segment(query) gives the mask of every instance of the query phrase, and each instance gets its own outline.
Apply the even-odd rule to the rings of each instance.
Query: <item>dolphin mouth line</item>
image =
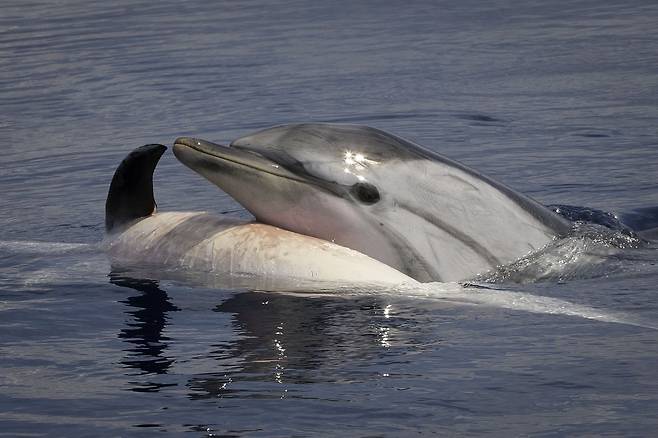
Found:
[[[174,148],[188,148],[206,156],[249,168],[261,172],[307,184],[311,182],[296,175],[273,161],[266,158],[254,151],[227,146],[210,142],[200,139],[185,137],[175,139]]]

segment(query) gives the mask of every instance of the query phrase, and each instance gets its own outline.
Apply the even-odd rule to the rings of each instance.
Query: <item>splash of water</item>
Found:
[[[476,280],[491,283],[513,282],[518,283],[527,283],[539,281],[562,281],[600,277],[610,275],[620,270],[625,266],[623,254],[625,250],[643,248],[647,243],[631,231],[622,227],[610,227],[593,223],[579,221],[574,223],[572,231],[568,236],[552,241],[543,248],[524,257],[510,264],[500,267],[496,270],[479,276]]]

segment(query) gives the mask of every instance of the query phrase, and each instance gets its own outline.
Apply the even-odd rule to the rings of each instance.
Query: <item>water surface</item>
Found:
[[[571,204],[620,213],[658,205],[658,6],[648,1],[623,4],[610,1],[510,2],[276,2],[32,2],[5,0],[0,17],[0,134],[4,138],[0,172],[0,436],[104,436],[151,435],[155,431],[196,436],[285,436],[532,435],[547,436],[579,435],[650,436],[658,426],[657,330],[656,287],[658,276],[656,244],[615,252],[594,268],[567,269],[544,281],[521,284],[503,280],[491,290],[472,289],[473,300],[441,294],[348,293],[311,296],[262,293],[112,270],[98,243],[103,238],[104,203],[109,181],[119,161],[134,147],[187,135],[223,142],[277,123],[308,121],[363,123],[393,132],[473,167],[546,204]],[[154,177],[160,210],[209,210],[249,217],[237,204],[166,154]],[[495,295],[496,290],[556,299],[643,323],[615,323],[552,312],[520,310],[511,295]],[[578,258],[586,250],[576,242],[561,256]]]

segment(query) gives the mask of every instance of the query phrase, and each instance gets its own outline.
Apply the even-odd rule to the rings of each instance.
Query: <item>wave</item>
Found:
[[[375,295],[440,301],[460,305],[475,305],[521,311],[539,314],[562,315],[583,318],[602,322],[623,324],[658,330],[658,325],[652,321],[646,321],[633,315],[583,305],[556,298],[537,295],[526,292],[515,291],[473,283],[435,283],[407,284],[394,287],[349,287],[342,285],[330,288],[318,288],[313,291],[307,290],[302,290],[282,292],[303,295],[323,293],[334,295],[354,296]]]
[[[478,282],[502,283],[506,282],[525,283],[541,281],[554,281],[559,282],[609,276],[626,269],[644,258],[647,263],[655,263],[655,254],[652,250],[653,243],[645,239],[643,235],[630,228],[611,213],[583,207],[563,206],[550,206],[555,211],[573,222],[573,228],[568,235],[551,242],[543,248],[528,255],[514,262],[477,277]]]
[[[92,250],[100,248],[98,244],[78,243],[51,242],[39,241],[0,241],[0,250],[6,251],[15,254],[38,254],[42,255],[67,253],[71,252]]]

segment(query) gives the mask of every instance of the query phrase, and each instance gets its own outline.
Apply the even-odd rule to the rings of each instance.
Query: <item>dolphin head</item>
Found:
[[[324,239],[359,251],[390,265],[420,281],[449,281],[465,279],[516,259],[542,246],[556,234],[555,226],[562,225],[547,209],[466,167],[394,135],[366,126],[326,124],[295,124],[274,127],[237,139],[227,147],[198,139],[178,138],[173,150],[178,159],[232,196],[260,221],[296,232]]]

